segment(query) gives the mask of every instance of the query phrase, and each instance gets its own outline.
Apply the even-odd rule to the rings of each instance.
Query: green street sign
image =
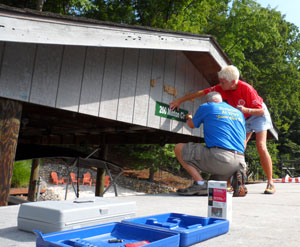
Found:
[[[179,109],[179,111],[176,110],[176,109],[172,111],[169,109],[169,105],[164,103],[158,102],[156,102],[156,106],[155,115],[158,116],[165,118],[166,118],[183,122],[186,122],[186,114],[189,112],[183,109]]]

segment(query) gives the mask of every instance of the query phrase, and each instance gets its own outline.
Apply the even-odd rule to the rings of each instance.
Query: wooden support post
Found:
[[[36,5],[36,10],[40,11],[41,12],[42,12],[44,1],[45,0],[36,0],[37,6]]]
[[[38,184],[39,178],[39,171],[40,159],[36,158],[37,159],[32,159],[32,163],[30,180],[29,185],[28,196],[27,200],[32,202],[37,201]]]
[[[2,98],[0,98],[0,206],[6,206],[8,203],[9,193],[14,163],[17,144],[19,132],[20,124],[22,109],[22,104],[19,102]]]
[[[96,185],[95,192],[95,196],[103,196],[105,182],[106,170],[103,168],[97,168]],[[100,158],[105,160],[107,158],[108,150],[108,146],[107,144],[103,146],[103,148],[100,153]]]

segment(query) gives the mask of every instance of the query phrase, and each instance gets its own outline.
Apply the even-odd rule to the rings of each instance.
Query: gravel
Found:
[[[47,183],[44,182],[42,186],[42,187],[46,189],[46,192],[41,195],[39,199],[40,200],[44,201],[45,200],[63,200],[65,199],[66,189],[66,185],[55,185]],[[79,198],[82,198],[95,196],[95,188],[94,186],[84,185],[80,185],[79,190]],[[142,195],[146,194],[142,192],[137,192],[117,185],[117,190],[118,196],[123,196],[123,197],[127,196],[138,195]],[[76,189],[77,191],[77,185],[75,185],[75,189],[75,190],[73,188],[69,183],[68,188],[67,196],[66,200],[72,200],[76,198],[76,196],[75,191]],[[112,185],[104,195],[104,197],[115,197],[115,193]]]

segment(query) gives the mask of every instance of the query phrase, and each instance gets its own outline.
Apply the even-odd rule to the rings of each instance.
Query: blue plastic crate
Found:
[[[110,223],[92,226],[71,230],[45,234],[44,235],[38,231],[34,231],[37,236],[36,245],[38,247],[109,247],[124,247],[128,243],[132,243],[145,240],[150,242],[149,244],[143,245],[149,247],[164,247],[168,246],[177,247],[179,246],[180,237],[178,233],[167,231],[163,231],[159,229],[151,229],[143,226],[117,222]],[[119,239],[124,241],[121,243],[109,243],[109,239]]]
[[[180,234],[180,246],[183,247],[191,245],[217,236],[223,234],[227,233],[229,229],[229,221],[225,219],[222,219],[206,217],[193,216],[185,214],[171,213],[166,213],[168,214],[163,214],[136,218],[123,220],[122,222],[125,222],[137,225],[141,225],[146,226],[152,229],[167,229],[173,232]]]

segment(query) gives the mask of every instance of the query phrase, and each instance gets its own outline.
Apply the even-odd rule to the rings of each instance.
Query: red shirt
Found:
[[[215,91],[220,93],[224,101],[236,108],[238,104],[248,108],[256,108],[261,109],[262,107],[263,99],[261,98],[253,87],[247,83],[240,80],[239,79],[237,89],[233,90],[223,90],[219,84],[210,88],[205,89],[204,92],[206,94],[210,92]],[[246,118],[252,115],[244,113],[245,118]]]

